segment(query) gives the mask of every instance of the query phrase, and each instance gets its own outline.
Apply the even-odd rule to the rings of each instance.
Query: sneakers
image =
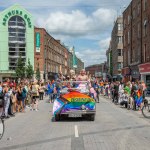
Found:
[[[35,109],[35,111],[38,111],[38,109]]]

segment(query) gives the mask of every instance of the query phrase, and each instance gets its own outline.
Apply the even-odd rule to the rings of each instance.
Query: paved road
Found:
[[[6,126],[5,134],[3,138],[0,142],[0,150],[92,150],[150,150],[150,120],[145,120],[139,112],[129,111],[113,104],[108,100],[102,97],[101,98],[101,103],[97,104],[97,113],[95,122],[86,121],[86,119],[72,119],[64,120],[60,122],[51,122],[52,115],[51,114],[52,108],[52,104],[49,104],[44,101],[40,102],[40,111],[36,112],[28,111],[25,113],[19,114],[14,118],[9,119],[5,122]]]

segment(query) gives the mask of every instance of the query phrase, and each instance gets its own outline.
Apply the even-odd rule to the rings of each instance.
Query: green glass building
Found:
[[[7,77],[11,77],[15,70],[18,59],[20,55],[20,53],[25,64],[27,64],[29,58],[32,65],[33,67],[34,65],[34,24],[32,15],[29,12],[19,5],[15,5],[5,10],[0,13],[0,81],[5,78]]]

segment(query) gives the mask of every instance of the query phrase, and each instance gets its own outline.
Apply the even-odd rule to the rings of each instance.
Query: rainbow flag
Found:
[[[94,110],[95,108],[95,100],[89,96],[85,94],[81,93],[77,91],[72,91],[72,92],[62,95],[61,97],[55,100],[53,108],[53,115],[56,115],[58,113],[64,113],[68,111],[71,111],[82,110],[82,106],[83,104],[85,108],[89,110]]]
[[[141,90],[138,90],[137,95],[135,98],[136,104],[138,106],[140,106],[143,101],[143,96]]]

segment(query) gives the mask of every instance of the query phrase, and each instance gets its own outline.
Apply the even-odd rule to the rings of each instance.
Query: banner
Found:
[[[40,33],[38,32],[36,32],[36,52],[40,52]]]

